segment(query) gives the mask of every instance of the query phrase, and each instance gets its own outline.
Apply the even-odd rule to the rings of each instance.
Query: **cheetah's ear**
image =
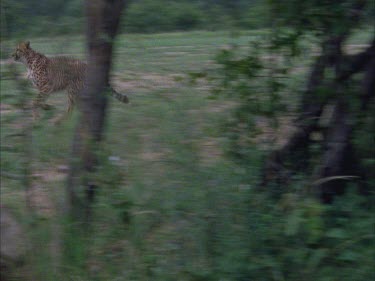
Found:
[[[24,41],[26,42],[22,42],[19,44],[19,48],[24,49],[28,49],[30,46],[30,42],[28,41]]]

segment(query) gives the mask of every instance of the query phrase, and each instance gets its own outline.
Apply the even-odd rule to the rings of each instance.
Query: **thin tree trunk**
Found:
[[[78,107],[81,113],[76,128],[72,148],[71,163],[70,172],[68,177],[67,188],[68,197],[67,208],[75,217],[80,217],[85,216],[87,220],[91,215],[91,204],[94,199],[95,191],[97,187],[96,183],[90,180],[90,174],[94,172],[98,161],[96,154],[103,136],[103,130],[105,123],[107,104],[107,97],[105,92],[109,83],[109,74],[111,66],[112,50],[113,41],[117,32],[120,16],[125,3],[125,0],[110,1],[112,0],[86,0],[88,56],[88,67],[86,75],[86,86],[80,95],[78,103]],[[81,196],[82,190],[85,195]],[[85,210],[84,214],[81,212]]]

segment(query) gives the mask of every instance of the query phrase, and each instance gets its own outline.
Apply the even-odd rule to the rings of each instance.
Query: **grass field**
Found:
[[[98,173],[103,187],[99,192],[97,211],[97,229],[93,238],[93,251],[105,251],[91,261],[100,273],[95,280],[119,280],[113,272],[124,272],[133,278],[123,280],[143,280],[149,266],[161,280],[185,270],[190,271],[200,267],[204,269],[207,263],[205,245],[205,216],[213,210],[210,195],[211,189],[220,190],[232,196],[240,196],[242,191],[238,189],[238,171],[234,171],[228,161],[223,161],[222,139],[219,128],[222,119],[228,116],[226,102],[209,100],[209,87],[205,81],[199,81],[195,86],[189,83],[189,73],[203,70],[212,66],[214,57],[219,49],[234,43],[246,49],[249,41],[257,38],[257,33],[244,33],[234,37],[227,33],[194,32],[153,35],[121,35],[116,42],[111,82],[120,92],[128,93],[131,103],[124,105],[112,100],[109,110],[103,156],[106,163]],[[32,167],[34,176],[32,192],[33,204],[39,216],[44,219],[34,231],[37,243],[53,243],[51,222],[56,221],[64,192],[65,175],[61,167],[68,165],[75,115],[72,119],[56,127],[45,116],[33,132],[32,146],[33,154]],[[23,118],[17,117],[21,113],[13,106],[18,92],[13,80],[1,80],[2,121],[1,126],[2,144],[16,146],[22,152],[22,144],[15,138],[5,137],[19,131]],[[36,50],[48,55],[65,54],[80,58],[84,58],[84,42],[82,37],[48,39],[41,38],[31,39],[31,46]],[[2,182],[2,202],[13,208],[20,217],[24,217],[24,191],[20,181],[3,177]],[[51,250],[47,248],[37,258],[32,257],[35,277],[54,276],[50,260]],[[21,172],[22,164],[20,153],[2,152],[2,170],[11,173]],[[63,93],[51,97],[49,103],[57,106],[57,115],[64,110],[66,99]],[[131,218],[131,228],[127,229],[121,219],[127,213]],[[2,66],[2,75],[7,71],[7,61]],[[228,200],[223,206],[223,210],[230,207],[225,204],[233,204]],[[113,202],[123,204],[122,208],[114,206]],[[22,65],[17,65],[22,72],[26,71]],[[161,254],[166,260],[156,259]],[[76,259],[80,260],[78,249]],[[79,261],[74,264],[79,269]],[[13,115],[15,120],[9,121]],[[196,235],[203,239],[195,239]]]
[[[120,35],[115,44],[111,81],[115,88],[129,96],[130,104],[124,105],[111,100],[102,155],[104,163],[97,172],[102,188],[99,192],[96,208],[96,223],[89,241],[90,258],[86,261],[79,244],[74,237],[66,237],[72,243],[77,243],[76,251],[67,264],[65,280],[207,280],[203,277],[208,268],[212,271],[219,270],[222,265],[211,261],[210,257],[215,254],[215,242],[211,241],[213,231],[220,229],[220,237],[214,238],[221,242],[221,252],[229,249],[240,256],[244,254],[244,246],[246,234],[243,225],[247,208],[245,199],[252,182],[256,181],[257,169],[260,153],[254,150],[254,169],[245,171],[225,157],[226,141],[219,126],[230,117],[231,103],[223,99],[209,100],[210,86],[207,81],[199,80],[194,84],[189,83],[189,73],[197,72],[214,67],[214,57],[218,50],[234,44],[245,52],[250,42],[258,40],[264,33],[260,31],[232,33],[226,32],[199,32],[144,35]],[[77,114],[60,126],[53,126],[47,117],[51,113],[41,113],[45,115],[32,133],[33,204],[40,220],[33,230],[35,242],[40,248],[40,254],[31,258],[33,280],[56,280],[53,263],[57,258],[54,253],[61,250],[54,244],[54,226],[58,220],[64,192],[65,168],[68,164],[74,122]],[[23,144],[6,136],[18,132],[24,121],[21,113],[14,105],[18,91],[14,81],[1,79],[1,145],[14,147],[22,152]],[[84,58],[84,37],[62,37],[53,39],[41,38],[30,39],[32,48],[48,55],[65,54],[80,58]],[[14,210],[18,217],[25,218],[25,192],[20,181],[3,177],[1,184],[1,202]],[[15,175],[21,171],[23,164],[19,153],[3,151],[1,157],[1,170]],[[59,115],[64,109],[66,101],[64,94],[58,94],[50,98],[50,103],[56,106]],[[226,274],[235,273],[237,269],[232,257],[223,255],[222,264],[229,263],[225,267]],[[357,45],[364,43],[369,35],[365,34],[351,42]],[[1,68],[2,77],[6,74],[9,61],[3,61]],[[86,276],[81,268],[88,268],[92,275]],[[20,65],[16,67],[24,72],[24,67]],[[306,66],[308,59],[301,63]],[[247,185],[242,184],[245,177]]]

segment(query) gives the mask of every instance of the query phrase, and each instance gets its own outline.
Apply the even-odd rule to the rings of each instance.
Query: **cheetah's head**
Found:
[[[28,41],[24,41],[26,42],[21,42],[21,43],[17,45],[17,47],[15,51],[12,55],[15,61],[19,61],[24,62],[25,56],[26,53],[31,49],[30,46],[30,42]]]

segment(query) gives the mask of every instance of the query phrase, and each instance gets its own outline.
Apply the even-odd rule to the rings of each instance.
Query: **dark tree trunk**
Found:
[[[352,153],[351,149],[350,136],[353,128],[350,122],[350,116],[347,109],[347,105],[342,101],[338,101],[334,106],[333,117],[328,128],[328,132],[324,140],[323,158],[322,156],[320,167],[318,167],[315,177],[318,182],[314,188],[319,192],[319,195],[323,202],[327,203],[331,203],[334,195],[343,193],[343,182],[339,179],[345,179],[349,176],[355,176],[352,174],[348,175],[346,172],[351,170],[348,164]],[[319,179],[327,179],[322,181],[319,183]]]
[[[320,183],[315,186],[319,192],[321,200],[325,203],[331,203],[335,195],[344,193],[344,179],[363,178],[363,174],[359,167],[358,162],[354,155],[351,139],[352,133],[355,128],[354,123],[355,118],[349,111],[349,103],[344,99],[345,94],[344,89],[345,80],[350,78],[350,74],[354,74],[360,71],[365,71],[362,83],[362,87],[359,87],[359,92],[361,105],[360,107],[361,111],[365,112],[368,104],[374,93],[374,55],[375,48],[374,41],[369,48],[355,57],[350,66],[344,63],[348,61],[345,57],[340,56],[336,64],[336,77],[335,81],[332,85],[336,92],[336,103],[334,107],[333,115],[324,140],[324,146],[323,157],[315,175],[316,180]]]
[[[263,172],[262,186],[266,185],[270,181],[275,180],[283,182],[287,180],[289,174],[284,167],[286,161],[293,153],[306,154],[309,142],[310,134],[317,129],[317,125],[324,106],[324,102],[316,97],[316,93],[321,86],[322,88],[324,81],[324,73],[327,67],[331,65],[338,47],[337,45],[342,43],[343,38],[331,38],[322,44],[322,53],[316,60],[312,67],[305,90],[302,97],[300,114],[295,123],[296,130],[283,147],[272,152],[265,161],[265,166]],[[301,165],[302,161],[307,160],[309,157],[305,157],[293,162]],[[298,169],[300,167],[293,167],[294,169]]]
[[[290,178],[291,173],[289,168],[294,171],[300,169],[296,164],[300,165],[301,161],[309,161],[308,148],[311,142],[310,134],[319,129],[318,122],[328,101],[318,99],[316,92],[321,86],[328,87],[333,94],[334,98],[333,102],[334,106],[333,115],[322,141],[323,153],[319,166],[315,169],[314,178],[315,183],[313,188],[320,197],[323,202],[330,203],[335,195],[343,192],[343,179],[362,177],[352,152],[351,137],[354,129],[353,118],[349,110],[349,103],[346,99],[344,85],[347,80],[351,79],[354,74],[364,72],[362,83],[358,93],[361,103],[361,110],[365,112],[370,102],[375,96],[375,41],[362,53],[352,56],[341,54],[341,46],[347,34],[337,37],[332,37],[322,45],[322,55],[317,58],[312,70],[302,99],[300,115],[295,124],[296,130],[283,147],[274,151],[266,158],[263,173],[262,186],[266,185],[271,181],[286,183]],[[323,72],[329,67],[335,68],[335,76],[334,81],[328,81]],[[298,162],[292,160],[296,154],[300,154]],[[290,166],[286,165],[288,161],[292,163]]]
[[[371,49],[372,51],[368,57],[368,58],[370,62],[368,63],[366,68],[362,85],[362,95],[361,110],[367,110],[370,101],[375,95],[375,39],[373,43]]]
[[[109,83],[109,74],[111,66],[112,50],[113,41],[117,32],[120,16],[124,6],[125,0],[86,0],[87,28],[87,32],[88,52],[87,56],[88,66],[86,77],[86,86],[80,95],[78,103],[78,107],[81,113],[76,128],[72,148],[71,165],[67,185],[68,201],[67,203],[68,211],[72,213],[74,217],[90,217],[91,204],[94,199],[95,191],[97,187],[96,183],[90,180],[90,173],[95,172],[95,168],[98,163],[96,154],[99,144],[103,137],[103,130],[105,123],[107,104],[107,96],[105,92]],[[86,195],[81,196],[81,192]],[[82,213],[84,209],[86,213]]]

